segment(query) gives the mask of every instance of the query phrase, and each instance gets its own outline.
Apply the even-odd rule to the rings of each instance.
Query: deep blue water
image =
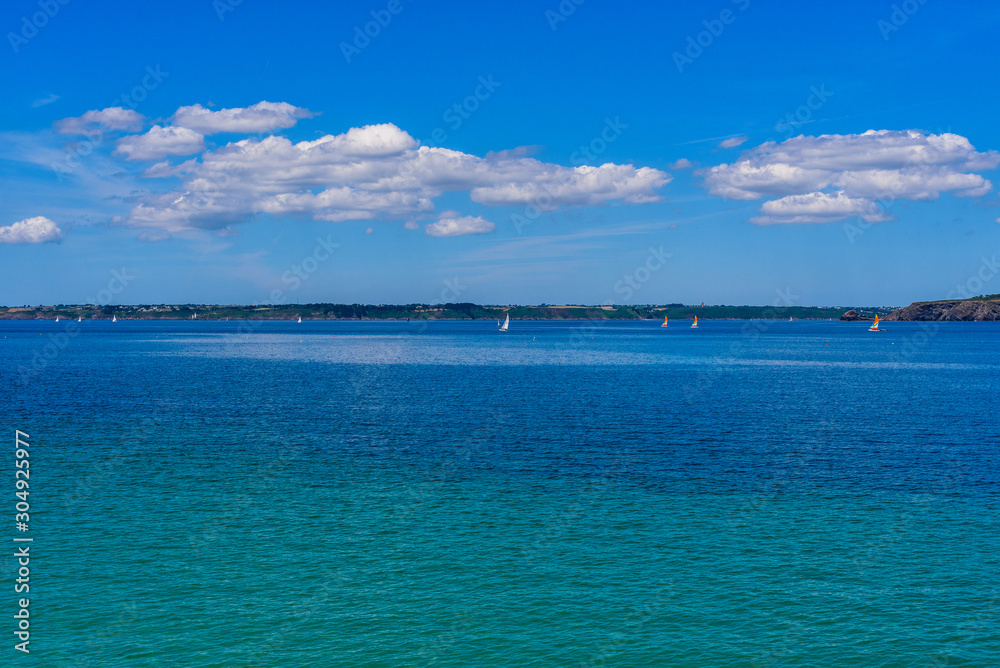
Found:
[[[1000,548],[996,419],[1000,411],[1000,323],[888,323],[889,332],[870,334],[867,323],[706,321],[695,331],[686,324],[513,322],[505,335],[492,322],[438,323],[346,322],[253,324],[197,322],[87,322],[67,335],[64,323],[0,321],[0,392],[10,444],[6,470],[13,471],[13,429],[31,434],[32,654],[18,663],[57,666],[1000,666]],[[15,560],[5,556],[2,618],[15,611]],[[13,621],[1,632],[13,649]]]

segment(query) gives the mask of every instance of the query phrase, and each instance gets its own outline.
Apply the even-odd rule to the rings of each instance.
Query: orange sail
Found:
[[[692,326],[691,324],[691,328],[697,328],[698,326],[698,320],[697,316],[694,316],[694,320]]]
[[[662,327],[667,327],[668,325],[668,318],[669,317],[665,316],[664,321],[661,326]]]
[[[874,321],[872,325],[869,329],[871,331],[879,331],[879,317],[877,314],[874,319]]]

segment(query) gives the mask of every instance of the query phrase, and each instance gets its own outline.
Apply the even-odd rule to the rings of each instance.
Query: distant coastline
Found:
[[[797,320],[838,320],[851,310],[860,315],[859,319],[871,319],[874,315],[887,316],[894,309],[887,307],[785,307],[669,304],[661,305],[568,305],[506,306],[465,303],[388,305],[334,304],[315,303],[297,305],[291,304],[266,306],[186,304],[182,305],[71,305],[0,307],[0,320],[53,320],[57,318],[69,320],[110,320],[114,317],[120,320],[296,320],[301,317],[302,321],[419,320],[497,320],[508,314],[515,320],[661,320],[665,317],[674,320],[692,320],[695,316],[704,320],[792,319]]]
[[[1000,294],[994,294],[965,299],[922,302],[915,302],[906,307],[897,310],[885,316],[884,320],[897,321],[995,321],[1000,320]]]

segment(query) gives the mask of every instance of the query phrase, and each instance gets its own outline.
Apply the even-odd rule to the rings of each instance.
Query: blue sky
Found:
[[[8,305],[91,302],[124,269],[127,280],[116,303],[262,303],[278,290],[283,302],[684,303],[773,304],[783,293],[802,305],[893,305],[963,293],[1000,293],[1000,277],[976,280],[1000,249],[996,64],[1000,7],[985,3],[855,2],[802,6],[742,0],[709,3],[505,2],[302,2],[289,6],[246,0],[149,3],[11,1],[0,12],[4,34],[0,133],[0,303]]]

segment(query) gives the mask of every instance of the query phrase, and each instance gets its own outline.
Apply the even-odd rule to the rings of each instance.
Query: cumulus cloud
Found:
[[[725,139],[717,146],[720,148],[727,149],[736,147],[742,144],[747,141],[748,137],[746,136],[738,136]]]
[[[681,158],[676,161],[668,165],[669,168],[677,170],[690,168],[694,165],[691,161],[685,158]]]
[[[729,199],[748,200],[775,197],[780,199],[775,203],[766,203],[758,220],[773,222],[822,222],[814,219],[835,220],[858,215],[871,217],[877,202],[899,199],[934,200],[947,191],[959,196],[979,197],[992,190],[992,183],[975,171],[996,168],[1000,161],[1000,152],[977,152],[967,138],[948,133],[935,135],[914,131],[871,130],[862,134],[846,135],[799,136],[780,142],[768,142],[746,152],[735,163],[719,165],[699,172],[711,194]],[[819,207],[828,213],[813,214],[799,210],[803,206]]]
[[[439,237],[449,237],[473,234],[484,234],[496,231],[496,225],[480,216],[465,216],[463,217],[443,217],[437,221],[426,226],[425,233],[430,236]]]
[[[875,203],[863,198],[851,198],[841,191],[832,194],[817,192],[802,195],[794,195],[766,202],[761,206],[762,215],[750,219],[753,224],[766,225],[782,223],[818,223],[829,222],[857,216],[868,222],[881,222],[892,218],[881,211]]]
[[[222,109],[218,111],[212,111],[198,104],[181,107],[177,110],[172,118],[173,124],[193,130],[206,135],[221,132],[247,133],[266,132],[292,127],[300,119],[315,116],[313,112],[284,102],[278,103],[263,101],[249,107]]]
[[[447,149],[422,146],[408,134],[390,123],[353,128],[344,133],[296,143],[278,135],[234,142],[174,167],[160,163],[146,171],[146,177],[177,176],[183,181],[180,189],[164,194],[147,196],[130,212],[130,224],[172,231],[190,228],[213,229],[240,222],[258,213],[337,221],[425,215],[434,211],[433,199],[449,191],[468,191],[472,200],[486,205],[532,205],[541,209],[602,204],[616,200],[634,204],[659,200],[657,190],[672,178],[659,170],[612,164],[571,168],[538,161],[527,156],[502,152],[480,157]]]
[[[96,130],[135,132],[142,129],[144,117],[136,111],[119,107],[113,107],[100,110],[89,110],[81,116],[63,119],[55,123],[56,130],[62,134],[88,134]]]
[[[205,150],[203,135],[187,128],[182,127],[154,125],[146,134],[123,137],[118,141],[116,152],[124,156],[128,160],[152,160],[173,155],[189,155]],[[156,167],[160,167],[163,163],[159,163]]]
[[[488,205],[523,204],[534,204],[541,209],[553,209],[563,205],[574,206],[595,205],[611,199],[621,199],[629,203],[642,203],[660,201],[655,191],[669,181],[670,177],[661,171],[645,167],[638,170],[631,165],[619,165],[608,163],[599,167],[585,166],[570,168],[547,165],[538,170],[529,178],[521,177],[506,183],[472,188],[471,197],[474,201]]]
[[[12,225],[0,227],[0,243],[9,244],[43,243],[58,242],[63,239],[63,233],[53,221],[43,216],[36,216],[12,224]]]

